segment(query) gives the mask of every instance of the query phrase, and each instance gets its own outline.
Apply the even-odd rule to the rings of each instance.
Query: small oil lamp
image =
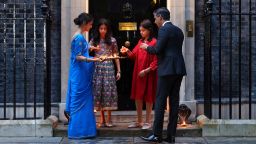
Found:
[[[188,105],[182,104],[181,104],[178,109],[178,113],[179,123],[181,127],[186,127],[188,123],[188,119],[191,113],[191,110],[186,106]]]

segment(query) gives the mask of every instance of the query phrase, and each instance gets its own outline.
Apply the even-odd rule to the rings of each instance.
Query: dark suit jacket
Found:
[[[181,29],[174,25],[170,22],[166,22],[164,26],[160,27],[159,31],[158,32],[158,36],[157,43],[155,47],[147,46],[147,51],[152,54],[156,54],[158,57],[158,76],[173,75],[186,75],[186,72],[184,59],[182,53],[182,46],[184,38],[184,35]]]

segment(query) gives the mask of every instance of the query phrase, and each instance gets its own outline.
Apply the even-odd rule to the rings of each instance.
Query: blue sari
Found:
[[[66,111],[70,114],[70,118],[68,128],[68,138],[78,139],[83,138],[88,138],[96,136],[96,123],[93,108],[94,108],[93,101],[94,103],[92,92],[92,80],[94,68],[93,62],[84,62],[76,60],[76,56],[80,55],[84,56],[88,58],[89,57],[88,44],[83,35],[79,34],[73,38],[71,46],[71,50],[70,67],[68,84],[66,102]]]

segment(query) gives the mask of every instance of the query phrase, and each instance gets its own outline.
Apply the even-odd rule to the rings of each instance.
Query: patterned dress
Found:
[[[115,69],[114,65],[113,60],[107,60],[103,62],[95,62],[95,68],[93,80],[93,86],[94,102],[94,106],[96,110],[116,110],[117,108],[118,97],[117,92],[116,82],[115,73]],[[95,57],[99,57],[103,55],[110,56],[114,54],[114,53],[118,53],[118,49],[116,40],[115,38],[111,38],[111,45],[106,44],[104,39],[101,39],[99,44],[100,50],[100,51],[95,52]],[[91,40],[90,44],[93,44],[93,40]]]

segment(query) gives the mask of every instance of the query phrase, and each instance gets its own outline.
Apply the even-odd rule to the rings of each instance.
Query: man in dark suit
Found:
[[[182,46],[184,39],[184,35],[181,29],[174,25],[170,21],[170,11],[166,8],[158,8],[154,13],[155,22],[159,28],[158,35],[157,43],[155,47],[148,46],[146,43],[141,44],[140,48],[144,49],[149,53],[158,55],[158,78],[156,99],[155,108],[155,114],[153,126],[153,133],[145,137],[140,137],[147,141],[158,142],[162,142],[162,137],[164,114],[166,106],[167,97],[169,96],[169,103],[170,107],[169,116],[169,121],[167,131],[167,138],[163,141],[171,142],[175,142],[175,138],[176,132],[178,115],[179,99],[179,93],[182,79],[186,72],[184,59],[182,53]]]

